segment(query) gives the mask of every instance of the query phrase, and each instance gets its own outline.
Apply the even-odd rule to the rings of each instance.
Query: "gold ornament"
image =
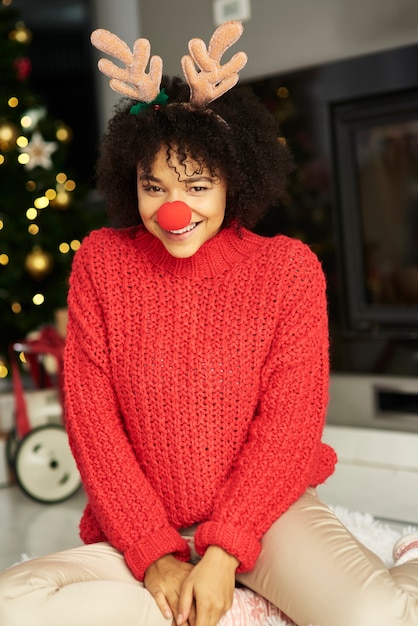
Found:
[[[16,146],[16,141],[19,135],[19,130],[16,125],[6,121],[2,121],[4,122],[0,122],[0,151],[7,151],[11,149]]]
[[[52,271],[53,265],[53,259],[51,254],[45,251],[39,246],[34,246],[32,252],[28,254],[25,263],[25,267],[28,273],[36,280],[41,280]]]

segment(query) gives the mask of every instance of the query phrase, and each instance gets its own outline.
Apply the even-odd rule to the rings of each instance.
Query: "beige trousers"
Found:
[[[381,560],[356,540],[312,490],[308,490],[263,536],[261,553],[253,570],[237,576],[237,580],[268,599],[293,619],[298,626],[418,626],[418,560],[388,570]],[[168,626],[171,621],[163,618],[150,594],[130,573],[121,554],[105,542],[76,548],[22,563],[0,574],[0,626],[160,626]]]

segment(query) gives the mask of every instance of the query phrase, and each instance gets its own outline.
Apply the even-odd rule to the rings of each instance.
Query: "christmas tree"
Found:
[[[0,7],[0,376],[7,375],[6,359],[8,348],[12,342],[23,340],[28,333],[54,321],[54,312],[66,305],[68,278],[73,255],[86,233],[104,223],[103,213],[86,209],[86,195],[90,190],[76,183],[76,179],[66,168],[66,159],[72,131],[64,122],[51,119],[41,99],[32,93],[30,84],[31,64],[28,54],[31,34],[20,17],[20,13],[11,6],[11,0],[2,0]]]

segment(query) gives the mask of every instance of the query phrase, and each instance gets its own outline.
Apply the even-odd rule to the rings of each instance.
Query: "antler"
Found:
[[[99,50],[116,58],[124,64],[125,68],[120,67],[107,59],[99,59],[98,66],[101,72],[111,78],[110,83],[111,88],[121,94],[142,102],[152,102],[159,94],[162,75],[162,59],[158,56],[150,57],[150,42],[146,39],[136,39],[132,52],[126,43],[114,34],[104,29],[96,29],[91,36],[91,42]],[[145,71],[149,60],[149,73]]]
[[[238,73],[245,65],[247,61],[247,55],[243,52],[236,53],[225,65],[221,66],[220,61],[223,53],[239,39],[243,31],[243,27],[240,21],[229,21],[218,27],[214,33],[209,43],[208,50],[202,40],[195,38],[189,42],[189,55],[182,57],[182,66],[185,77],[191,91],[190,102],[199,105],[205,105],[220,97],[235,85],[239,78]],[[199,70],[195,69],[197,64]]]

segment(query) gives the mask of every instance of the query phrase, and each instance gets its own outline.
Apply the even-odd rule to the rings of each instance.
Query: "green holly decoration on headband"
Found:
[[[138,102],[137,104],[132,106],[130,110],[130,114],[134,114],[138,115],[142,111],[156,105],[166,105],[168,101],[168,96],[163,88],[159,93],[155,99],[150,102]]]

